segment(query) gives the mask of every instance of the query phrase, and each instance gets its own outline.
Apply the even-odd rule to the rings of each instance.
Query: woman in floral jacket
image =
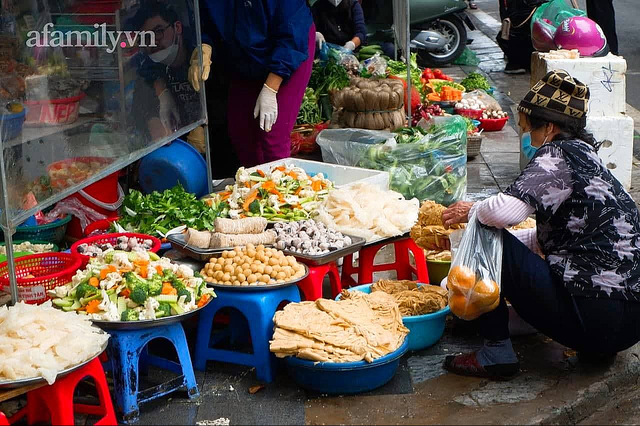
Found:
[[[512,377],[519,371],[519,362],[509,339],[507,299],[522,318],[538,330],[561,344],[577,350],[580,359],[590,361],[611,360],[614,355],[640,341],[640,216],[636,204],[620,183],[603,164],[597,153],[598,145],[591,134],[585,131],[589,89],[563,71],[551,71],[532,88],[518,106],[522,151],[530,161],[517,180],[502,193],[477,203],[458,202],[442,213],[445,226],[467,221],[473,214],[485,225],[503,228],[519,223],[535,212],[538,229],[522,242],[503,230],[504,252],[502,262],[501,293],[503,298],[498,308],[477,318],[479,330],[485,339],[485,345],[476,352],[446,358],[444,368],[459,374],[505,379]]]

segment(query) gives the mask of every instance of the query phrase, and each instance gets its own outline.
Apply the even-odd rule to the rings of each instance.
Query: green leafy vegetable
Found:
[[[465,87],[466,91],[470,92],[477,89],[486,90],[484,91],[490,90],[491,87],[486,78],[480,74],[476,72],[471,72],[468,76],[461,81],[460,84]]]
[[[316,124],[322,121],[320,109],[319,104],[319,100],[315,93],[313,89],[308,87],[305,91],[305,93],[298,115],[296,123],[299,124]]]
[[[123,202],[123,214],[117,223],[130,232],[138,232],[146,234],[164,236],[169,230],[184,225],[197,230],[213,230],[216,217],[229,208],[228,203],[223,202],[212,207],[203,201],[197,199],[195,195],[188,192],[179,184],[174,187],[163,192],[155,191],[147,195],[132,189]]]

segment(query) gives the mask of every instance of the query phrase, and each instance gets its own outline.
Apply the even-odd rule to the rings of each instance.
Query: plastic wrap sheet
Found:
[[[324,161],[335,164],[359,167],[390,172],[390,189],[400,193],[407,199],[416,198],[421,201],[429,199],[446,206],[465,198],[467,185],[466,123],[459,117],[447,117],[434,121],[427,134],[412,143],[397,143],[400,138],[395,133],[357,129],[326,129],[318,135],[317,142],[321,148]]]

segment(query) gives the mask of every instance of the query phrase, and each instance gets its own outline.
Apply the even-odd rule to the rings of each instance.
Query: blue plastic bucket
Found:
[[[195,194],[198,198],[206,195],[208,191],[207,176],[207,165],[203,156],[187,142],[177,139],[170,144],[162,147],[147,155],[140,161],[139,170],[139,182],[144,193],[159,192],[169,189],[180,183],[186,191]]]
[[[408,349],[414,351],[424,349],[434,345],[442,336],[444,332],[446,317],[450,312],[450,308],[448,306],[437,312],[430,314],[407,317],[403,317],[403,323],[410,331],[408,338]],[[371,284],[357,286],[349,289],[349,291],[360,291],[368,294],[371,293]],[[339,300],[339,294],[336,300]],[[418,284],[421,285],[429,285],[427,284]]]
[[[316,362],[293,357],[286,357],[285,359],[290,375],[297,384],[304,388],[314,391],[327,394],[355,394],[375,389],[387,383],[395,374],[399,365],[400,358],[408,351],[409,341],[406,337],[404,343],[395,351],[371,362],[362,361],[345,363],[325,362]]]
[[[27,112],[26,106],[22,111],[18,113],[8,114],[4,114],[0,115],[0,121],[1,137],[2,141],[8,141],[16,137],[21,133]]]

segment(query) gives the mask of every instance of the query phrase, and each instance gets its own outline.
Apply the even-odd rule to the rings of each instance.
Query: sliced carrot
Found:
[[[317,192],[322,190],[322,182],[319,180],[314,180],[312,183],[312,189]]]
[[[285,166],[279,166],[274,169],[282,172],[283,172],[287,169],[286,168]]]
[[[262,177],[264,178],[266,176],[264,172],[262,170],[258,169],[256,172]]]
[[[127,272],[131,272],[132,270],[132,268],[127,267],[123,267],[118,270],[118,272],[121,274],[123,274]]]
[[[97,288],[99,286],[99,282],[100,282],[97,277],[91,277],[89,280],[89,285],[90,285]]]
[[[139,266],[148,266],[149,264],[149,260],[137,260],[133,262],[134,265]]]
[[[210,299],[210,295],[208,294],[203,294],[197,304],[198,309],[199,308],[205,305]]]
[[[245,187],[247,188],[251,188],[251,182],[247,181],[246,183],[245,181]]]
[[[161,293],[161,294],[166,295],[177,295],[177,291],[169,282],[165,282],[163,283],[163,287]]]
[[[139,268],[139,274],[141,277],[146,279],[148,276],[148,266],[146,265],[141,265]]]
[[[251,203],[256,200],[258,194],[258,190],[257,189],[253,189],[243,204],[243,210],[248,211]]]
[[[268,182],[264,182],[261,186],[263,190],[264,189],[270,192],[274,190],[275,190],[276,187],[275,182],[271,181],[266,181]]]
[[[156,272],[161,276],[163,276],[163,270],[161,266],[160,265],[156,265],[155,268]]]
[[[233,193],[228,191],[220,194],[221,196],[221,201],[227,200],[231,195]]]
[[[285,202],[284,196],[277,190],[275,189],[271,190],[273,191],[269,191],[273,194],[277,195],[280,202],[283,203]]]
[[[86,307],[86,312],[89,313],[97,313],[101,311],[98,307],[100,305],[101,301],[99,300],[93,300],[89,302]]]
[[[86,311],[86,305],[85,307],[81,307],[76,309],[76,311]]]
[[[103,280],[107,277],[108,274],[113,272],[117,272],[117,268],[113,265],[108,265],[100,271],[100,279]]]
[[[294,193],[294,195],[297,195],[295,196],[299,195],[302,190],[302,187],[298,187]]]
[[[130,295],[130,291],[127,287],[120,292],[120,296],[125,297],[129,297]]]
[[[292,171],[291,171],[287,174],[292,178],[297,180],[298,178],[298,176],[296,172]]]

